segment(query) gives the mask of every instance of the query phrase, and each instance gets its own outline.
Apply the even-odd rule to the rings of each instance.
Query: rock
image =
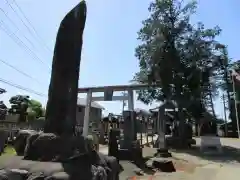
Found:
[[[17,154],[17,155],[22,156],[24,155],[25,148],[27,143],[27,140],[30,136],[38,134],[39,133],[33,130],[20,130],[18,133],[14,142],[14,147]]]
[[[15,177],[17,172],[19,176],[23,177],[23,175],[27,173],[28,180],[37,180],[41,179],[58,180],[73,180],[77,179],[81,176],[81,180],[97,180],[99,179],[118,180],[119,176],[119,165],[116,158],[107,156],[106,155],[95,152],[96,157],[95,161],[90,159],[89,154],[80,154],[74,158],[70,159],[65,162],[42,162],[36,161],[24,160],[19,156],[14,156],[9,158],[0,164],[0,169],[4,169],[0,175],[0,179],[9,179],[8,177],[13,174]],[[20,180],[24,180],[27,178],[23,178]],[[12,173],[9,172],[11,169]]]
[[[164,158],[153,158],[153,162],[152,166],[163,172],[174,172],[176,171],[174,165],[172,161]]]
[[[144,175],[143,169],[142,171],[140,168],[135,168],[133,171],[137,174],[135,175],[142,176]]]
[[[105,154],[104,158],[106,162],[108,167],[111,171],[112,172],[108,173],[108,179],[111,180],[117,180],[119,179],[120,167],[120,166],[117,159],[115,157],[111,156],[106,156]]]
[[[94,151],[92,144],[91,138],[85,138],[82,136],[77,137],[63,136],[58,136],[54,134],[50,133],[35,133],[29,135],[26,146],[23,160],[18,156],[7,162],[3,163],[2,167],[7,170],[2,173],[2,177],[8,177],[9,169],[24,169],[29,172],[28,175],[28,180],[37,180],[42,179],[61,180],[76,179],[80,177],[83,180],[99,180],[118,180],[119,178],[120,166],[117,159],[115,157],[107,156],[98,152]],[[38,162],[41,161],[56,161],[62,163],[46,162]]]
[[[27,141],[24,152],[24,159],[26,159],[37,160],[38,158],[37,154],[35,152],[34,146],[32,146],[33,142],[38,138],[40,134],[34,134],[30,135],[27,139]]]
[[[91,164],[97,167],[100,166],[104,168],[109,178],[114,180],[118,179],[118,178],[120,171],[120,166],[117,159],[116,158],[112,156],[108,156],[101,153],[99,153],[95,151],[93,151],[90,156],[91,156]]]
[[[172,157],[172,154],[167,150],[169,149],[157,149],[157,151],[154,156],[156,157],[160,157],[167,158]]]
[[[13,174],[17,174],[21,176],[22,178],[26,178],[28,174],[28,171],[27,170],[19,169],[12,169],[9,171]]]
[[[39,136],[35,137],[36,136],[31,136],[31,139],[30,137],[28,143],[26,150],[25,149],[24,159],[35,160],[47,161],[51,161],[56,158],[55,157],[57,154],[58,156],[57,149],[59,148],[58,144],[58,138],[55,134],[49,133],[41,133]]]
[[[58,172],[54,173],[52,176],[48,176],[47,178],[44,179],[47,180],[69,180],[70,179],[69,174],[68,174],[65,172]]]
[[[8,180],[8,174],[6,170],[0,170],[0,179],[3,180]]]
[[[12,169],[8,170],[0,170],[0,179],[3,180],[23,180],[27,179],[27,176],[28,172],[24,170],[16,169]]]
[[[106,171],[103,167],[99,166],[95,167],[97,166],[92,166],[91,170],[92,169],[93,178],[91,179],[98,180],[107,180],[108,178],[107,172]]]
[[[95,151],[91,151],[90,156],[90,160],[92,165],[105,167],[109,167],[108,166],[106,158],[106,155],[103,154]]]
[[[24,156],[25,159],[33,160],[50,161],[64,161],[73,156],[77,154],[82,154],[87,153],[89,149],[91,149],[90,145],[86,139],[82,136],[58,136],[52,133],[42,133],[38,135],[40,136],[34,136],[34,135],[29,139],[29,143],[27,146]]]
[[[44,180],[46,176],[41,172],[34,172],[36,173],[31,173],[26,180]]]
[[[152,164],[153,166],[153,161],[154,160],[150,159],[149,160],[145,162],[146,167],[152,169],[153,168]]]

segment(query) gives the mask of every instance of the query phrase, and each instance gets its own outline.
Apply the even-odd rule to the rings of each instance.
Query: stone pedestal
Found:
[[[155,157],[161,157],[165,158],[172,157],[171,153],[170,153],[166,147],[166,149],[160,148],[162,149],[157,149],[157,154],[156,152]]]
[[[157,128],[158,132],[158,137],[157,141],[158,147],[157,145],[158,150],[157,148],[157,154],[156,152],[155,156],[160,157],[171,157],[171,153],[169,153],[167,148],[166,145],[165,130],[166,132],[166,119],[165,108],[163,109],[159,108],[158,115],[157,124],[158,130]]]
[[[124,138],[122,143],[121,146],[122,149],[131,149],[132,143],[133,141],[137,139],[136,127],[136,123],[135,121],[136,117],[136,113],[133,111],[123,111],[124,124],[123,129]]]
[[[222,147],[220,137],[219,137],[209,134],[210,135],[201,136],[201,140],[200,147],[201,152],[206,153],[208,149],[213,147],[216,148],[216,149],[218,153],[222,153]]]
[[[111,156],[113,156],[117,158],[118,160],[119,158],[118,147],[117,136],[118,138],[119,131],[115,129],[111,129],[109,133],[109,140],[108,149],[109,147],[108,151],[108,155]]]
[[[104,155],[94,150],[94,141],[92,137],[74,136],[60,136],[50,133],[40,133],[29,131],[20,131],[19,136],[16,140],[16,146],[20,147],[20,148],[17,148],[17,155],[22,155],[24,156],[10,156],[2,159],[0,158],[0,179],[12,179],[13,175],[23,176],[19,179],[25,180],[30,179],[64,179],[68,180],[77,179],[90,180],[98,178],[102,179],[117,180],[119,173],[119,169],[118,160],[114,157]],[[25,146],[24,150],[24,154],[22,154],[21,150],[21,146]],[[36,177],[32,177],[31,175],[36,175]],[[106,172],[110,170],[110,174]]]

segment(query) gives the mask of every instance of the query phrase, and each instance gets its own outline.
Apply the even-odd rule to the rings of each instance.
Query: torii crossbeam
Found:
[[[149,85],[143,84],[136,84],[134,85],[123,85],[107,86],[87,87],[80,88],[78,89],[78,93],[87,93],[86,104],[84,118],[83,132],[83,136],[87,136],[88,135],[89,123],[89,117],[91,105],[92,100],[93,101],[117,101],[128,100],[128,110],[130,111],[134,111],[134,104],[133,91],[135,90],[148,89],[149,87]],[[113,96],[113,93],[119,91],[127,91],[128,93],[127,95],[117,96]],[[96,93],[97,92],[104,92],[104,96],[102,97],[92,97],[92,93]]]

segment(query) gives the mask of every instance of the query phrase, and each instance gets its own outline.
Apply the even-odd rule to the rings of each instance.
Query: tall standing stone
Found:
[[[123,111],[124,125],[123,130],[124,138],[122,143],[122,147],[120,148],[127,149],[131,149],[132,145],[133,142],[137,139],[136,124],[136,112],[132,111]],[[130,117],[133,116],[133,118]]]
[[[49,87],[47,108],[46,111],[46,120],[44,130],[45,133],[55,133],[59,135],[66,134],[71,135],[74,133],[74,129],[76,122],[76,113],[77,97],[79,74],[81,55],[82,46],[83,40],[83,33],[85,25],[86,17],[86,5],[85,1],[82,1],[75,7],[65,16],[60,25],[56,39],[52,67],[51,79]]]

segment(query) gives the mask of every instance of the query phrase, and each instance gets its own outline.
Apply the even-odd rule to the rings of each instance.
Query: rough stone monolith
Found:
[[[82,1],[67,14],[64,18],[61,23],[57,34],[52,65],[52,70],[50,83],[49,87],[47,108],[46,109],[46,121],[44,129],[44,133],[54,133],[59,135],[66,134],[73,135],[76,122],[76,115],[77,95],[79,75],[80,64],[81,58],[81,53],[83,41],[83,33],[85,25],[86,17],[86,5],[84,1]]]

